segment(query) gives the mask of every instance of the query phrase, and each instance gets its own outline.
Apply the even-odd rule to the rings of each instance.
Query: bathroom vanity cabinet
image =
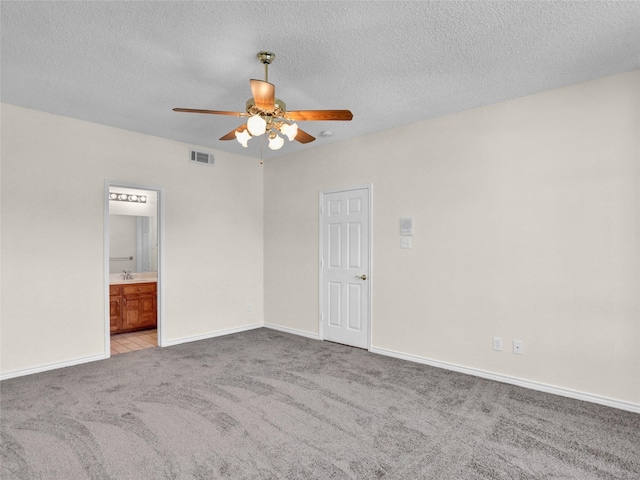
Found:
[[[110,330],[111,334],[121,333],[145,329],[156,328],[157,324],[157,282],[146,282],[144,283],[133,283],[110,285]]]

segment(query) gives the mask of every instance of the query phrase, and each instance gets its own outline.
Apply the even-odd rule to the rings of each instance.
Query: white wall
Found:
[[[104,354],[104,296],[103,234],[104,180],[163,187],[166,194],[166,338],[175,341],[265,322],[312,333],[318,333],[318,189],[374,183],[373,212],[373,346],[399,352],[640,404],[640,70],[452,115],[266,162],[264,168],[248,157],[219,153],[215,168],[187,163],[188,145],[3,104],[1,139],[1,371],[3,375]],[[399,249],[398,220],[412,215],[415,226],[412,250]],[[524,356],[510,354],[510,341],[515,338],[525,341]],[[493,335],[505,338],[505,352],[495,352],[490,348]]]
[[[640,405],[640,205],[640,70],[455,114],[273,160],[265,163],[265,322],[318,334],[318,190],[373,183],[373,303],[372,346]],[[400,250],[399,217],[414,217],[413,249]],[[492,351],[492,336],[501,336],[506,343],[504,352]],[[512,339],[524,340],[524,356],[511,353]]]
[[[84,359],[105,353],[104,248],[104,179],[130,184],[163,187],[165,192],[165,339],[172,341],[263,323],[263,170],[258,161],[244,156],[218,153],[214,168],[188,163],[189,145],[4,104],[1,113],[2,290],[1,295],[1,372],[6,375],[39,367]],[[247,302],[254,304],[251,312],[246,311]]]

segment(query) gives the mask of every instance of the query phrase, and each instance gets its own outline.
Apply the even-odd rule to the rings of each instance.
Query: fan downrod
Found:
[[[260,51],[262,52],[258,52],[257,57],[264,65],[265,71],[265,82],[268,82],[268,66],[273,62],[275,58],[275,54],[271,52],[265,51]]]

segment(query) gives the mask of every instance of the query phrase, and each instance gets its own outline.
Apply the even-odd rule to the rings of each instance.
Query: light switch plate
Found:
[[[412,217],[402,217],[404,218],[400,218],[400,235],[413,235],[413,222]]]
[[[401,248],[407,249],[411,248],[411,237],[401,237]]]

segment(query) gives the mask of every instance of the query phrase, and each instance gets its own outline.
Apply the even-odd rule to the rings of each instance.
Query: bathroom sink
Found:
[[[114,281],[110,281],[110,284],[123,284],[138,283],[157,282],[157,278],[142,278],[138,279],[134,278],[135,279],[126,279],[128,280],[119,279]]]
[[[150,273],[144,272],[146,273],[133,274],[134,279],[129,279],[125,280],[122,278],[122,274],[110,274],[109,282],[111,285],[122,284],[140,283],[157,282],[157,274],[154,272]]]

